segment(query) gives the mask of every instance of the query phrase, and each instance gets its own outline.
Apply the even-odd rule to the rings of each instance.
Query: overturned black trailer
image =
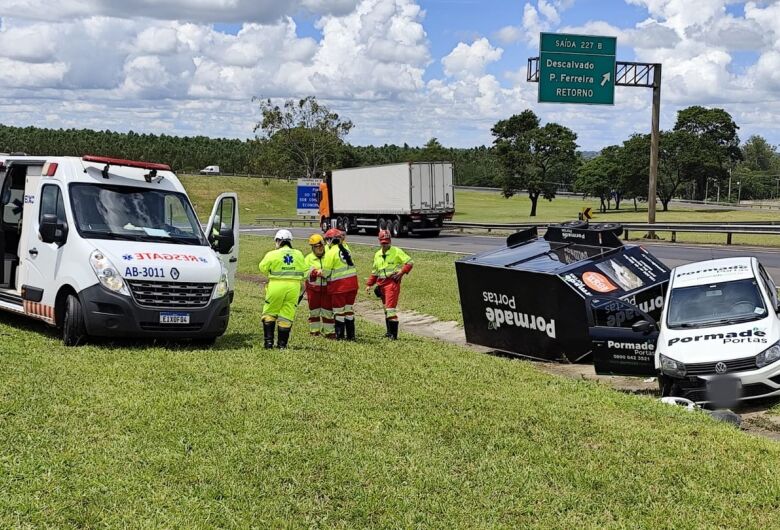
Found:
[[[456,261],[456,270],[467,342],[536,359],[571,362],[592,362],[592,325],[620,326],[627,318],[641,318],[641,312],[658,321],[671,270],[640,245],[624,245],[620,238],[622,226],[612,223],[589,225],[583,221],[547,226],[544,237],[539,237],[537,228],[531,228],[507,237],[506,246]],[[614,355],[607,360],[604,372],[642,374],[652,370],[652,351],[637,351],[636,356]],[[610,322],[594,322],[594,316],[606,320]],[[639,308],[636,315],[631,314],[631,308]],[[649,339],[647,345],[638,347],[653,348]]]

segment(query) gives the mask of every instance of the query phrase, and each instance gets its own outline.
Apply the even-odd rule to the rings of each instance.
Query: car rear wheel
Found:
[[[65,311],[63,320],[62,333],[63,342],[65,346],[77,346],[87,338],[83,310],[78,297],[72,294],[67,297],[65,304]]]

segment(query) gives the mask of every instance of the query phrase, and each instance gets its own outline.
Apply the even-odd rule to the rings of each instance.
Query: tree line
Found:
[[[290,99],[279,105],[267,99],[256,99],[262,118],[255,126],[256,138],[248,140],[126,133],[80,129],[47,129],[32,127],[13,127],[0,124],[0,152],[23,152],[33,155],[76,155],[91,154],[167,163],[178,172],[192,172],[209,165],[219,165],[223,172],[290,178],[318,176],[333,168],[420,161],[452,161],[455,165],[457,185],[500,187],[505,197],[526,192],[531,200],[531,216],[536,214],[539,198],[552,200],[561,189],[599,198],[602,210],[619,209],[628,200],[637,208],[637,202],[646,200],[650,153],[650,135],[634,134],[618,145],[609,146],[594,154],[578,151],[576,132],[558,123],[543,123],[530,109],[497,122],[492,129],[493,145],[468,148],[447,148],[434,137],[421,147],[404,145],[354,146],[345,140],[355,125],[312,97],[296,100]],[[738,127],[726,110],[694,106],[679,111],[673,130],[661,131],[657,195],[665,211],[673,197],[714,200],[780,198],[780,158],[775,147],[759,136],[753,136],[740,146]]]

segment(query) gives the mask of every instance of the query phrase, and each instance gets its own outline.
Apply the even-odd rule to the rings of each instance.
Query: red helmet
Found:
[[[336,228],[332,228],[325,232],[325,238],[330,240],[337,239],[342,241],[346,238],[344,232]]]
[[[391,241],[391,235],[390,231],[386,230],[380,230],[378,235],[378,239],[380,243],[384,244],[385,243],[390,243]]]

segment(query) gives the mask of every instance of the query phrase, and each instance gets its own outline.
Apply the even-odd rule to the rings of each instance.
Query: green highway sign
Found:
[[[538,102],[545,102],[614,105],[616,37],[591,36],[564,34],[540,33],[540,44]]]

